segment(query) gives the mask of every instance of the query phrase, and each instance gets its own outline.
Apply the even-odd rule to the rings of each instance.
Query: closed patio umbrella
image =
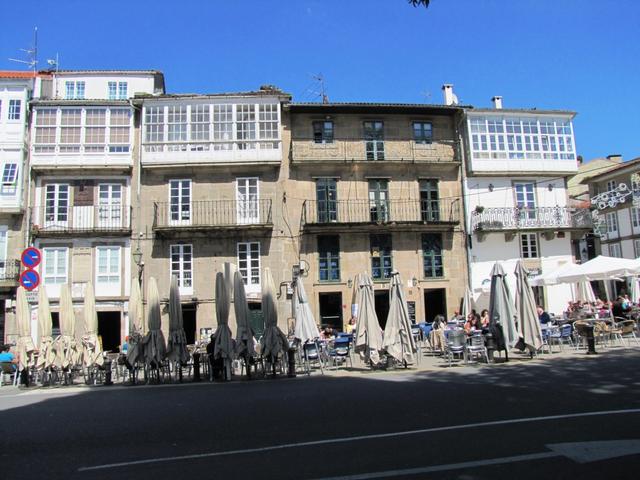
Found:
[[[49,302],[45,285],[40,285],[38,289],[38,318],[39,340],[39,354],[36,367],[40,369],[47,369],[54,365],[55,358],[55,351],[53,347],[52,328],[52,321]]]
[[[150,277],[148,284],[147,301],[147,323],[149,331],[143,339],[144,353],[145,362],[150,366],[155,368],[159,367],[166,357],[166,348],[164,336],[161,329],[161,318],[160,303],[157,283],[154,277]]]
[[[632,277],[628,280],[630,280],[630,293],[629,298],[634,304],[638,304],[640,301],[640,286],[638,277]]]
[[[527,272],[524,267],[521,260],[518,260],[515,270],[516,282],[516,310],[518,318],[518,327],[519,335],[527,348],[533,353],[542,347],[542,333],[537,311],[537,307],[533,291],[529,285]]]
[[[513,348],[518,340],[518,335],[515,325],[516,311],[506,281],[506,274],[500,262],[496,262],[493,267],[491,274],[491,282],[489,312],[490,330],[496,340],[498,350],[504,350],[508,352],[508,348]]]
[[[80,359],[80,352],[75,337],[75,316],[69,284],[61,284],[60,290],[59,307],[59,314],[60,336],[56,348],[57,353],[56,362],[59,366],[66,369],[74,366],[78,364]]]
[[[358,290],[355,297],[358,312],[356,325],[355,346],[355,351],[364,355],[365,359],[369,359],[373,365],[380,363],[380,357],[379,353],[382,349],[383,340],[381,328],[375,310],[375,303],[374,299],[373,284],[366,272],[357,277],[358,283]]]
[[[250,324],[249,311],[244,284],[244,280],[240,271],[234,272],[234,309],[237,323],[236,340],[235,348],[237,357],[251,357],[255,354],[254,343],[253,344],[254,333]]]
[[[465,289],[465,293],[463,299],[461,312],[463,316],[465,321],[468,319],[468,315],[471,313],[473,306],[473,295],[471,291],[468,286]]]
[[[223,272],[217,272],[216,277],[215,289],[216,295],[216,313],[218,326],[215,333],[214,352],[214,359],[222,359],[224,362],[226,379],[230,379],[231,367],[235,348],[231,331],[228,325],[228,321],[230,306],[228,283]]]
[[[82,362],[84,367],[90,367],[94,365],[101,365],[105,362],[102,356],[102,350],[98,338],[97,329],[98,331],[98,322],[95,301],[95,295],[92,283],[88,282],[85,293],[83,317],[84,319],[84,334],[82,338]]]
[[[16,319],[18,335],[16,348],[18,353],[18,369],[22,370],[30,368],[33,364],[33,355],[35,348],[31,334],[31,311],[26,296],[25,288],[21,286],[17,288],[16,299]]]
[[[285,354],[288,350],[288,339],[277,325],[277,312],[275,300],[275,285],[269,268],[264,268],[261,288],[262,292],[262,309],[265,326],[265,330],[261,339],[261,352],[263,357],[269,359],[274,365],[279,356]]]
[[[127,354],[127,361],[129,365],[134,366],[139,362],[144,362],[144,354],[142,345],[143,321],[143,309],[142,298],[140,290],[140,285],[137,279],[132,279],[130,296],[129,301],[129,336]]]
[[[189,353],[187,347],[186,335],[184,329],[182,311],[180,300],[180,294],[177,277],[174,274],[171,279],[169,301],[169,334],[167,344],[167,357],[170,361],[185,364],[189,361]]]
[[[400,276],[397,272],[393,272],[391,278],[389,296],[390,296],[389,311],[385,328],[382,346],[385,351],[399,362],[413,363],[415,354],[417,350],[413,336],[406,302],[402,288]]]
[[[295,281],[293,286],[294,290],[293,297],[293,312],[295,321],[294,334],[295,338],[299,339],[303,344],[320,336],[320,333],[309,304],[307,296],[303,284],[302,279],[299,275]]]

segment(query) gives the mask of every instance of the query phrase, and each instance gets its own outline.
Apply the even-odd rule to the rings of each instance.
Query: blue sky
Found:
[[[205,93],[254,89],[265,83],[275,84],[294,95],[294,101],[316,101],[313,74],[323,73],[330,101],[442,102],[441,84],[453,83],[461,103],[489,107],[492,95],[503,95],[505,107],[569,108],[578,112],[575,127],[578,150],[586,159],[620,152],[626,160],[639,156],[640,58],[640,0],[433,0],[430,9],[415,9],[402,0],[164,0],[27,0],[2,3],[3,27],[0,31],[0,69],[22,68],[6,58],[20,55],[19,49],[30,46],[34,25],[39,29],[40,67],[58,52],[62,69],[158,69],[164,71],[168,91]]]

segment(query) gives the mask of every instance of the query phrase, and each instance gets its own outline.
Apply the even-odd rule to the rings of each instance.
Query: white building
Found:
[[[463,174],[470,282],[478,310],[487,307],[491,270],[496,261],[501,261],[508,275],[507,279],[515,293],[515,278],[513,274],[517,260],[522,259],[532,274],[551,271],[564,264],[573,262],[572,237],[579,238],[592,227],[588,209],[567,206],[567,177],[576,173],[578,169],[572,120],[576,113],[568,111],[544,111],[533,109],[503,109],[501,97],[494,97],[494,109],[465,109],[465,168]],[[569,284],[534,288],[538,303],[544,305],[549,312],[561,313],[571,298],[571,289]]]
[[[134,108],[129,99],[135,95],[164,93],[163,73],[155,71],[61,71],[52,74],[52,80],[32,104],[30,155],[31,181],[31,202],[29,228],[33,244],[42,250],[43,260],[40,269],[41,279],[55,305],[62,283],[70,284],[74,301],[81,301],[88,281],[94,284],[98,310],[99,330],[105,350],[117,349],[129,328],[125,316],[132,272],[131,261],[132,213],[132,174],[135,164]]]

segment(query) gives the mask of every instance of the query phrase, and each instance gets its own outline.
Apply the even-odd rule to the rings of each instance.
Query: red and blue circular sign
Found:
[[[40,277],[37,271],[29,269],[22,272],[20,276],[20,284],[26,289],[24,290],[30,291],[34,289],[39,285],[40,281]]]
[[[24,250],[21,257],[22,263],[26,268],[31,269],[37,267],[40,263],[42,258],[40,250],[34,247],[29,247]]]

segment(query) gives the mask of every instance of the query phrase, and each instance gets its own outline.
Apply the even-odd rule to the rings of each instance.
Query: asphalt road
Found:
[[[640,349],[601,353],[597,358],[557,358],[529,364],[498,365],[482,368],[450,368],[434,372],[389,372],[339,376],[180,385],[59,389],[0,396],[1,478],[6,479],[62,478],[69,479],[142,478],[175,480],[189,477],[227,479],[245,478],[274,479],[442,478],[455,479],[637,479],[640,472]],[[582,463],[585,459],[568,458],[587,447],[595,448],[582,456],[591,461],[597,454],[622,453],[629,447],[628,455]],[[637,443],[586,445],[582,442],[632,441]]]

